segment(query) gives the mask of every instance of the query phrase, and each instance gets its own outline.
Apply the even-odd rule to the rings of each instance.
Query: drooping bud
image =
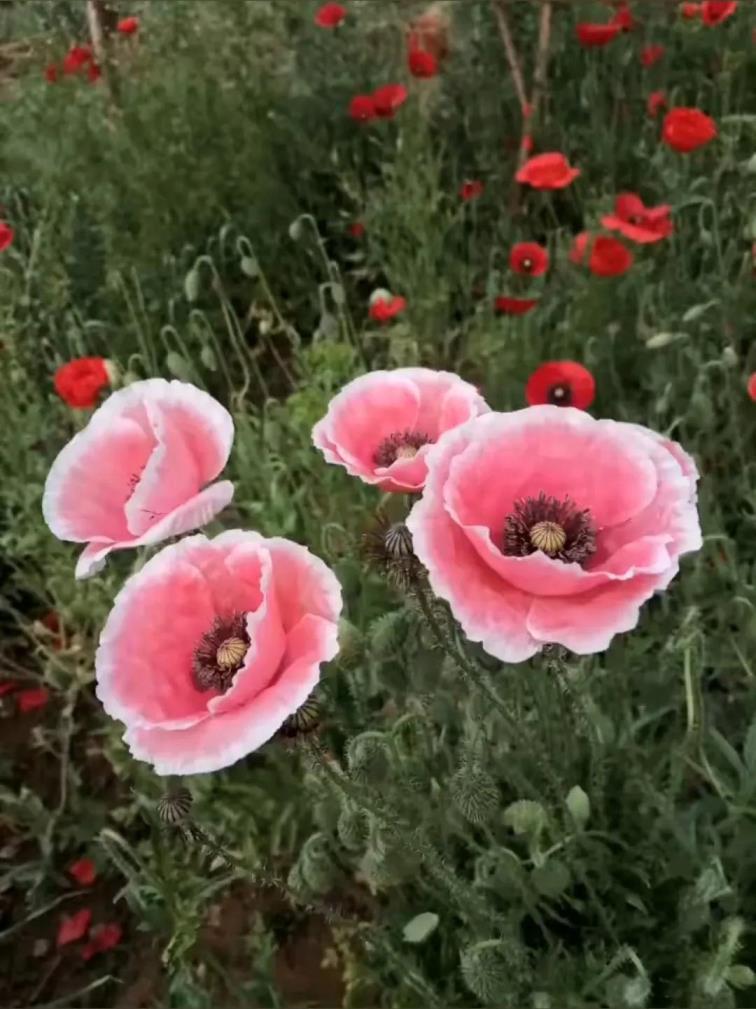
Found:
[[[347,747],[347,762],[351,776],[359,784],[380,784],[384,782],[389,772],[389,758],[387,741],[383,734],[378,732],[365,732],[351,739]]]
[[[480,767],[466,762],[453,776],[450,782],[450,789],[453,803],[470,822],[479,825],[488,821],[500,804],[499,792],[492,777]]]

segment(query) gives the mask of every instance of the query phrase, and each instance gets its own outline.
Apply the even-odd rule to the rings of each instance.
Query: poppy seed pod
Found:
[[[316,833],[306,841],[301,851],[299,860],[302,878],[307,886],[315,893],[324,893],[332,889],[337,877],[337,871],[328,848],[328,842],[324,833]]]
[[[485,1003],[494,1003],[499,1006],[518,1003],[508,1001],[517,995],[523,972],[526,965],[524,952],[520,943],[512,938],[508,940],[487,940],[468,947],[461,954],[461,967],[463,978],[469,990]]]
[[[451,794],[453,803],[466,819],[479,826],[489,820],[500,803],[498,790],[494,781],[488,773],[473,764],[465,763],[453,776],[450,783]]]
[[[389,761],[387,741],[381,732],[365,732],[351,739],[347,747],[347,760],[350,773],[353,779],[359,784],[381,784],[386,778],[389,771]]]

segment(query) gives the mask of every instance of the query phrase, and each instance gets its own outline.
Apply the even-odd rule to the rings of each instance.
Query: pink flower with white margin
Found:
[[[88,543],[76,564],[76,578],[86,578],[101,569],[110,551],[155,543],[203,526],[230,503],[234,490],[232,482],[223,481],[205,486],[217,477],[227,462],[234,435],[233,421],[227,410],[207,393],[185,382],[154,379],[138,382],[112,394],[93,415],[87,425],[61,450],[48,473],[43,498],[43,513],[48,526],[60,540]]]
[[[231,530],[209,539],[200,533],[165,547],[123,585],[107,620],[96,655],[97,694],[108,714],[126,724],[124,739],[135,758],[151,763],[160,775],[204,773],[229,766],[265,743],[306,700],[319,680],[320,664],[333,658],[338,650],[338,621],[342,606],[340,584],[331,570],[304,547],[283,538],[265,538],[254,532]]]
[[[424,494],[407,519],[416,554],[425,566],[434,592],[448,603],[469,639],[481,643],[486,651],[505,662],[525,661],[548,643],[557,643],[581,655],[606,649],[614,635],[636,627],[641,606],[656,591],[667,587],[678,571],[680,555],[700,548],[702,541],[696,505],[696,465],[680,446],[639,425],[595,419],[582,410],[545,405],[505,414],[492,412],[444,435],[428,454],[428,474]]]
[[[476,388],[454,374],[424,368],[413,367],[367,373],[347,384],[330,402],[327,414],[313,428],[313,442],[323,453],[328,462],[343,466],[350,474],[385,491],[398,492],[419,492],[425,483],[427,452],[443,433],[489,410]]]

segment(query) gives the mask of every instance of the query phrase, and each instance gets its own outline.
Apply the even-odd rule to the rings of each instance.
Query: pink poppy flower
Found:
[[[388,84],[375,89],[372,95],[375,115],[381,118],[392,118],[395,112],[406,100],[408,96],[407,88],[403,85],[399,84]]]
[[[5,251],[13,242],[15,234],[14,229],[4,221],[0,221],[0,252]]]
[[[696,505],[696,468],[681,447],[638,425],[594,418],[575,408],[546,405],[508,413],[490,413],[446,433],[428,453],[428,475],[423,496],[407,518],[415,552],[427,570],[434,593],[447,601],[468,638],[505,663],[529,659],[547,644],[559,644],[581,655],[606,649],[615,634],[635,628],[641,605],[676,577],[680,555],[700,548],[702,541]]]
[[[383,324],[390,321],[405,310],[407,303],[406,299],[401,296],[395,296],[385,293],[371,298],[369,309],[370,316],[373,320]]]
[[[647,113],[652,118],[656,118],[661,110],[666,107],[667,101],[665,92],[658,90],[650,93],[647,100]]]
[[[479,180],[465,180],[460,187],[459,191],[459,195],[462,200],[466,202],[479,198],[484,193],[484,183]]]
[[[59,947],[75,942],[82,938],[87,933],[92,916],[92,912],[89,908],[84,908],[70,916],[63,915],[61,918],[55,944]]]
[[[25,713],[45,707],[49,700],[50,695],[48,690],[42,686],[38,688],[31,688],[19,691],[16,696],[18,707],[20,712]]]
[[[603,227],[618,231],[627,238],[639,244],[648,244],[660,241],[672,234],[674,229],[670,216],[670,205],[662,205],[653,208],[645,206],[640,198],[635,193],[621,193],[616,197],[614,214],[602,217]]]
[[[335,2],[329,2],[322,5],[315,14],[314,22],[316,26],[329,29],[335,28],[342,23],[346,16],[347,12],[344,6]]]
[[[124,739],[135,758],[152,764],[159,775],[204,773],[227,767],[264,744],[307,699],[318,682],[321,664],[333,658],[338,650],[338,621],[342,606],[340,584],[331,570],[304,547],[283,538],[265,538],[254,532],[229,530],[211,540],[199,533],[164,548],[128,580],[116,598],[101,635],[95,661],[97,695],[108,714],[126,724]]]
[[[580,170],[572,168],[564,155],[558,152],[545,152],[529,159],[518,171],[516,175],[516,181],[540,189],[558,189],[565,188],[580,174]]]
[[[88,544],[76,564],[76,578],[86,578],[101,569],[110,551],[155,543],[203,526],[230,502],[234,489],[231,481],[212,482],[226,465],[233,438],[233,421],[227,410],[205,392],[187,383],[152,379],[133,384],[111,395],[79,433],[60,452],[48,474],[43,497],[43,513],[48,526],[59,539]]]
[[[359,377],[346,385],[331,401],[326,415],[312,428],[313,443],[323,454],[327,462],[343,466],[350,475],[390,492],[416,492],[422,489],[426,474],[425,459],[432,444],[446,431],[488,410],[487,405],[474,387],[454,374],[423,368],[410,368],[376,371]]]
[[[665,56],[665,47],[659,44],[652,44],[644,47],[641,52],[640,56],[641,62],[644,68],[650,68]]]

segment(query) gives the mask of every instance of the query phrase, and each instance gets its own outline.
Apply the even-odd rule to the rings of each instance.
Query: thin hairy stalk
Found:
[[[493,5],[496,18],[513,84],[523,116],[525,116],[527,105],[527,98],[524,77],[519,56],[515,46],[513,37],[509,23],[507,9],[507,0],[494,0]]]

